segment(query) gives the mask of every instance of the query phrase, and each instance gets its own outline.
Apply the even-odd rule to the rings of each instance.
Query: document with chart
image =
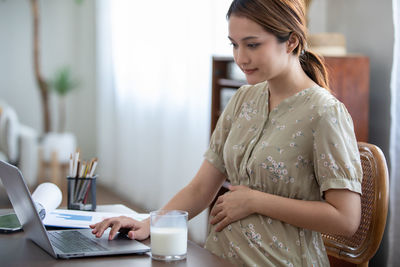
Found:
[[[89,228],[89,225],[99,222],[107,218],[119,216],[127,216],[139,221],[146,219],[150,214],[138,213],[126,213],[126,214],[107,212],[99,212],[85,211],[75,210],[61,209],[57,209],[52,211],[47,214],[43,221],[44,225],[48,226],[68,228]]]

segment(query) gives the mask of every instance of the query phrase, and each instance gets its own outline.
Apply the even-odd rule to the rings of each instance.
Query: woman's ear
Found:
[[[286,41],[287,51],[288,54],[292,53],[299,44],[299,39],[296,33],[291,33],[289,39]]]

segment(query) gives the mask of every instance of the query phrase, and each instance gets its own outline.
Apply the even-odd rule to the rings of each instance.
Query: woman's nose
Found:
[[[243,49],[239,47],[235,50],[234,55],[235,60],[238,65],[241,66],[245,65],[249,63],[250,59],[245,49]]]

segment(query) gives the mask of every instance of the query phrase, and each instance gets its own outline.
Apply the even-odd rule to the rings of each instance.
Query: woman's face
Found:
[[[287,49],[286,42],[280,44],[276,36],[266,31],[258,24],[247,18],[239,16],[231,15],[229,22],[229,38],[232,44],[234,58],[236,63],[246,75],[247,82],[250,84],[254,84],[268,80],[268,82],[278,77],[284,73],[289,57],[290,53],[287,53]]]

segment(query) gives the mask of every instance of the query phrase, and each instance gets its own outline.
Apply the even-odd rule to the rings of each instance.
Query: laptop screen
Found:
[[[38,214],[30,193],[21,173],[17,167],[0,160],[0,177],[5,188],[11,203],[27,237],[36,243],[50,254],[56,257],[56,253],[52,247],[45,228]]]

